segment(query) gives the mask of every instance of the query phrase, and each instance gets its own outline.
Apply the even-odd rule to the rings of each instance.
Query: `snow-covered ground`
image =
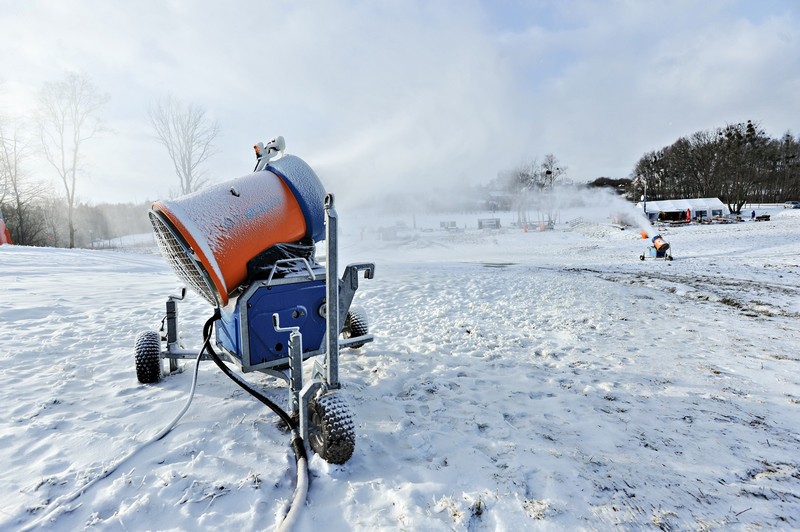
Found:
[[[772,221],[674,228],[661,233],[672,246],[675,261],[638,260],[648,244],[636,232],[561,215],[554,231],[537,232],[507,227],[513,216],[504,213],[501,230],[477,231],[477,215],[457,217],[458,233],[437,229],[453,216],[407,217],[397,240],[380,240],[377,223],[342,214],[341,262],[369,260],[377,263],[375,279],[363,281],[356,300],[368,311],[375,342],[341,355],[341,375],[356,421],[357,445],[353,459],[339,467],[311,458],[311,486],[298,529],[350,530],[701,529],[800,529],[800,211],[770,210]],[[131,345],[137,332],[161,321],[165,299],[181,286],[162,258],[155,254],[1,246],[0,251],[0,398],[5,406],[0,421],[0,529],[105,530],[259,530],[276,526],[293,493],[295,473],[288,435],[276,426],[273,415],[209,363],[201,364],[195,401],[171,434],[144,449],[74,501],[56,507],[59,498],[76,491],[166,425],[186,401],[193,367],[154,386],[136,382]],[[184,342],[199,349],[201,326],[213,309],[192,293],[180,306]],[[246,375],[276,401],[286,405],[286,386],[263,374]]]

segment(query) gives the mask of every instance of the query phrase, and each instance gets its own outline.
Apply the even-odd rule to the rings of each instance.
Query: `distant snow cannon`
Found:
[[[656,250],[659,255],[663,255],[670,247],[669,243],[668,243],[659,235],[657,235],[652,238],[653,246]]]
[[[305,442],[327,462],[342,463],[349,459],[355,446],[354,423],[344,401],[339,397],[338,356],[341,347],[359,348],[371,340],[364,311],[350,305],[358,287],[359,271],[369,280],[375,271],[373,263],[348,264],[342,278],[338,279],[337,217],[333,195],[327,194],[316,173],[301,159],[290,154],[271,160],[283,152],[283,137],[278,137],[266,145],[276,149],[255,150],[259,159],[256,172],[174,200],[156,201],[149,213],[160,251],[182,281],[216,308],[213,325],[220,354],[244,372],[259,371],[288,381],[290,413],[276,412],[294,421]],[[182,347],[178,332],[177,302],[184,294],[169,297],[160,331],[144,331],[135,341],[136,373],[140,383],[157,383],[164,375],[162,359],[168,358],[170,373],[178,369],[177,360],[198,357]],[[315,363],[311,382],[303,384],[303,360],[324,354],[323,364]],[[211,329],[208,325],[205,357],[223,365],[210,343]],[[316,244],[325,240],[324,265],[315,259]]]
[[[670,244],[663,239],[660,235],[655,235],[652,239],[652,245],[647,248],[646,252],[639,256],[641,261],[645,260],[646,256],[657,259],[662,259],[671,261],[673,258],[670,249]]]

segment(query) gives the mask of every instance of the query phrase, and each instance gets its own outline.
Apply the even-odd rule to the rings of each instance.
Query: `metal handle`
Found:
[[[298,334],[300,330],[300,326],[280,327],[280,319],[278,313],[273,313],[272,317],[273,321],[274,330],[277,332],[288,332],[294,334]]]
[[[274,263],[266,282],[266,286],[270,286],[274,275],[278,265],[282,263],[293,263],[298,261],[302,261],[305,266],[310,278],[312,281],[316,279],[315,275],[308,260],[303,257],[296,257],[298,258],[280,259]]]

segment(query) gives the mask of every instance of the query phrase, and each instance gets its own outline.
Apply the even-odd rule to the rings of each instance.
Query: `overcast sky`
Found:
[[[800,2],[789,0],[618,1],[452,0],[301,1],[131,0],[0,0],[0,111],[5,117],[23,116],[32,109],[43,82],[60,80],[68,70],[85,74],[111,98],[102,115],[111,132],[91,141],[86,153],[89,174],[79,182],[77,194],[84,201],[134,202],[165,197],[179,186],[165,151],[154,139],[146,114],[155,100],[168,94],[202,107],[221,124],[216,153],[206,166],[212,182],[251,172],[254,142],[282,134],[289,152],[307,159],[337,196],[391,191],[403,186],[432,191],[456,183],[486,183],[503,170],[552,152],[568,170],[568,178],[582,183],[600,176],[627,177],[643,153],[671,144],[681,136],[753,118],[775,138],[788,130],[800,134]]]

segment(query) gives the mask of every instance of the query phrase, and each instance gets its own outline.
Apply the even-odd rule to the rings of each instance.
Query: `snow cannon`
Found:
[[[652,238],[653,245],[658,253],[663,254],[668,250],[670,246],[660,235],[657,235]]]
[[[325,192],[320,180],[311,168],[298,157],[288,155],[271,163],[266,169],[172,200],[157,201],[153,204],[150,216],[160,250],[179,278],[213,305],[223,307],[228,304],[230,294],[247,281],[249,262],[277,244],[301,242],[309,246],[324,238],[324,223],[323,204]]]
[[[663,239],[660,235],[655,235],[652,239],[652,246],[649,246],[645,253],[640,256],[640,260],[644,260],[647,255],[652,258],[668,260],[673,260],[670,248],[670,244]]]
[[[204,357],[235,364],[243,373],[258,371],[285,380],[289,386],[289,412],[305,442],[326,461],[343,464],[352,455],[355,443],[354,424],[343,399],[339,395],[338,356],[342,347],[357,349],[374,339],[368,332],[366,313],[359,307],[351,305],[359,283],[360,271],[367,280],[373,277],[374,263],[362,263],[346,265],[342,278],[338,278],[338,219],[332,194],[327,194],[316,173],[302,159],[276,149],[263,154],[254,173],[172,200],[156,201],[149,213],[160,251],[180,279],[216,308],[213,324],[216,342],[211,341],[212,329],[204,330]],[[137,379],[149,385],[178,370],[179,359],[197,359],[198,354],[183,347],[178,328],[178,302],[185,297],[185,288],[180,295],[169,296],[160,329],[140,332],[134,345]],[[316,260],[316,246],[324,241],[325,262]],[[315,356],[312,370],[303,371],[303,362]],[[165,370],[161,361],[169,360],[169,371]],[[304,385],[304,374],[312,376]]]

